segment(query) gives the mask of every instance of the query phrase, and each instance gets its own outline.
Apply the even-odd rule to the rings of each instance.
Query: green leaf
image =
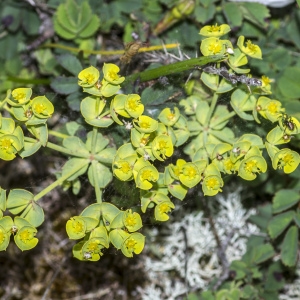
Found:
[[[281,212],[293,206],[299,202],[300,198],[300,196],[298,192],[295,191],[297,190],[281,189],[283,190],[279,190],[275,195],[273,199],[273,206],[272,206],[274,215],[275,214]]]
[[[181,200],[183,200],[185,197],[187,193],[188,189],[187,187],[181,184],[171,184],[169,185],[168,186],[168,191],[175,197]]]
[[[86,172],[89,165],[89,161],[88,159],[76,158],[70,158],[65,164],[62,169],[62,176],[67,176],[69,173],[69,177],[66,178],[66,180],[70,181],[74,180],[78,177]],[[79,169],[78,170],[78,165],[79,165],[83,166]]]
[[[79,91],[78,81],[77,77],[64,77],[58,76],[52,81],[50,85],[52,89],[56,92],[60,94],[67,95]]]
[[[205,24],[208,20],[212,19],[215,13],[216,9],[215,5],[212,3],[211,2],[208,6],[204,7],[200,5],[197,5],[195,8],[194,14],[196,18],[197,21],[203,24],[204,22]]]
[[[27,125],[27,129],[38,139],[41,144],[41,145],[45,147],[48,140],[48,131],[47,124],[41,124],[31,125],[25,124]],[[48,119],[42,119],[46,121]]]
[[[39,30],[41,23],[41,22],[38,15],[35,11],[26,9],[22,10],[21,18],[20,19],[22,23],[22,27],[23,27],[25,32],[29,35],[37,35],[39,34]]]
[[[259,264],[273,257],[276,253],[273,248],[271,244],[267,243],[268,244],[259,245],[252,249],[252,257],[251,261],[256,264]]]
[[[97,135],[96,139],[96,143],[92,143],[93,137],[93,133],[91,130],[87,135],[86,147],[91,151],[92,151],[95,153],[97,153],[106,148],[107,146],[110,142],[108,138],[103,136],[102,134],[98,132]],[[108,149],[112,152],[114,152],[115,149]]]
[[[63,146],[68,149],[70,150],[74,150],[74,155],[76,152],[76,156],[88,157],[89,153],[89,151],[86,146],[80,138],[73,136],[72,137],[68,137],[63,140]]]
[[[266,204],[268,205],[262,205],[257,207],[258,213],[255,215],[251,215],[249,219],[249,221],[253,223],[263,230],[266,230],[268,225],[269,220],[272,218],[272,208],[271,204]]]
[[[287,26],[286,29],[289,36],[289,41],[290,41],[295,44],[298,49],[300,49],[300,40],[299,21],[300,17],[299,12],[299,10],[295,9],[295,13],[291,19],[287,22]],[[298,0],[298,7],[299,9],[300,4]]]
[[[5,211],[6,209],[6,190],[5,190],[0,187],[0,210]]]
[[[228,24],[234,27],[237,26],[241,26],[242,24],[243,16],[241,11],[239,8],[239,4],[235,3],[228,3],[228,2],[223,5],[223,7],[224,13],[226,17]]]
[[[287,67],[281,77],[278,80],[278,87],[280,91],[283,95],[284,96],[288,98],[293,98],[295,99],[300,97],[300,84],[299,86],[300,78],[300,68],[296,67]]]
[[[88,177],[90,182],[93,187],[95,187],[95,178],[96,180],[99,188],[103,189],[104,188],[111,182],[112,178],[112,174],[109,168],[98,162],[94,161],[93,161],[89,169],[88,170]],[[95,177],[96,175],[96,179]]]
[[[290,267],[291,267],[295,266],[297,262],[298,244],[298,228],[295,226],[291,226],[287,232],[284,239],[282,246],[281,253],[281,259],[284,265]]]
[[[297,226],[300,228],[300,212],[299,211],[295,214],[294,219],[294,220]]]
[[[234,262],[233,260],[230,266],[230,270],[236,271],[235,272],[235,280],[239,280],[244,278],[247,274],[249,271],[246,263],[242,261],[239,260],[235,260]]]
[[[77,76],[79,73],[83,68],[80,62],[74,55],[68,54],[64,54],[57,57],[57,60],[63,68],[70,72],[73,75],[77,77]]]
[[[30,156],[37,152],[40,148],[42,146],[40,141],[36,140],[32,140],[34,141],[25,141],[24,144],[24,148],[19,151],[18,154],[23,158]]]
[[[130,235],[130,234],[125,231],[121,229],[113,229],[109,234],[109,239],[112,244],[113,244],[116,249],[121,249],[122,246],[124,242]]]
[[[275,261],[277,262],[274,262],[269,266],[266,274],[265,283],[265,290],[270,291],[276,291],[280,290],[285,287],[285,282],[283,274],[284,270],[282,263],[279,261]],[[271,298],[271,300],[275,299],[273,298]]]
[[[240,10],[242,11],[244,18],[249,20],[251,22],[261,27],[267,27],[267,23],[265,21],[266,18],[270,17],[270,14],[268,9],[265,5],[258,3],[253,3],[245,2],[240,5]]]
[[[97,203],[95,203],[93,204],[88,206],[84,209],[80,215],[80,216],[94,218],[99,220],[101,215],[101,204]]]
[[[100,21],[98,17],[92,13],[91,9],[89,5],[88,1],[83,2],[80,6],[76,4],[76,2],[72,0],[68,0],[64,3],[60,4],[58,8],[54,17],[54,28],[57,33],[65,39],[86,38],[94,34],[99,27]]]
[[[21,212],[28,206],[31,201],[33,201],[34,195],[28,191],[21,189],[14,189],[10,191],[10,192],[7,199],[7,208],[11,213],[15,215],[20,213]]]
[[[286,229],[293,219],[294,215],[295,217],[295,212],[293,211],[287,211],[287,212],[280,214],[276,216],[271,219],[268,225],[268,231],[271,238],[274,239],[277,237]]]
[[[35,227],[37,227],[41,225],[44,221],[44,212],[43,210],[37,202],[33,201],[31,201],[28,206],[23,212],[20,216],[23,218],[25,218],[29,223]]]

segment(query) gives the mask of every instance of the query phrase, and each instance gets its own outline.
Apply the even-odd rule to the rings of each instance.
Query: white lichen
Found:
[[[149,245],[147,250],[155,253],[158,258],[148,255],[145,261],[145,270],[149,277],[149,284],[144,288],[139,288],[138,290],[143,300],[168,299],[182,299],[189,290],[205,290],[208,286],[209,282],[216,276],[221,275],[222,269],[217,254],[217,245],[208,220],[203,216],[203,212],[187,214],[179,220],[172,222],[166,223],[168,235],[161,244],[157,241],[160,236],[160,230],[154,230],[149,234],[154,238],[151,242],[151,251]],[[214,217],[215,227],[222,243],[226,244],[226,255],[229,263],[242,257],[246,250],[247,237],[259,231],[257,227],[247,222],[248,217],[256,211],[252,209],[248,210],[243,208],[240,199],[240,190],[225,195],[220,195],[215,198],[219,204],[219,211]]]

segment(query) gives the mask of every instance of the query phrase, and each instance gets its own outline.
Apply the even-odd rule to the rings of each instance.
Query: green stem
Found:
[[[93,127],[92,139],[91,148],[91,152],[92,156],[94,156],[96,152],[94,151],[96,151],[97,139],[97,135],[98,131],[97,127]]]
[[[98,162],[94,159],[93,158],[92,165],[92,170],[94,181],[94,186],[96,197],[97,203],[102,203],[102,192],[99,186],[98,177],[100,175],[97,175],[97,164]],[[97,139],[98,129],[97,127],[93,127],[92,139],[91,144],[91,156],[96,158],[95,156],[97,148]]]
[[[34,196],[33,200],[36,201],[37,201],[52,190],[69,178],[90,162],[90,160],[85,160],[85,161],[78,165],[76,168],[72,169],[72,171],[66,173],[61,177],[55,181],[50,185],[46,188],[36,195]]]
[[[48,141],[46,145],[46,147],[51,148],[49,149],[55,150],[62,153],[73,156],[83,158],[89,158],[90,154],[89,153],[84,155],[82,153],[78,153],[77,154],[76,149],[72,150],[66,148],[52,143]],[[37,140],[33,138],[28,137],[24,137],[24,139],[25,141],[34,143],[38,141]]]
[[[215,55],[211,56],[208,56],[197,58],[187,60],[178,62],[164,66],[138,73],[136,73],[130,76],[127,76],[124,83],[128,83],[133,82],[138,79],[143,82],[159,78],[159,77],[173,74],[185,71],[206,65],[210,63],[216,62],[224,59],[224,55]]]
[[[48,133],[53,136],[64,139],[65,138],[71,137],[69,135],[54,131],[55,130],[48,130]]]
[[[62,153],[76,157],[84,158],[88,158],[90,157],[90,153],[85,153],[85,154],[77,152],[77,149],[71,150],[61,146],[55,144],[50,142],[47,142],[46,147],[51,148],[49,149],[55,150]]]
[[[96,172],[97,168],[97,161],[93,160],[92,163],[92,169],[94,181],[94,186],[96,197],[97,203],[102,203],[102,192],[100,187],[99,186],[98,179],[97,181],[98,176]]]
[[[7,79],[9,81],[24,84],[44,85],[48,85],[50,84],[50,80],[48,79],[34,79],[20,78],[12,76],[8,76]]]

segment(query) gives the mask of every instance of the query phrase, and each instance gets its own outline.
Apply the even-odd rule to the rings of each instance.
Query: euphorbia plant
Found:
[[[1,190],[1,215],[7,210],[16,216],[14,220],[6,215],[0,219],[0,250],[6,250],[10,235],[14,234],[17,246],[22,250],[29,250],[37,244],[36,228],[44,222],[44,212],[37,201],[59,185],[72,186],[77,194],[80,188],[79,176],[86,174],[95,191],[96,203],[89,205],[78,216],[74,216],[67,222],[66,229],[70,239],[79,241],[73,248],[73,256],[81,260],[97,261],[103,255],[102,250],[112,245],[128,257],[141,253],[146,239],[139,231],[142,227],[142,216],[132,208],[123,210],[115,205],[104,201],[102,192],[114,177],[121,181],[133,181],[140,194],[141,213],[145,213],[147,209],[154,209],[154,218],[158,221],[168,221],[170,212],[175,208],[174,199],[183,200],[190,188],[200,189],[205,196],[213,196],[221,192],[224,185],[223,175],[234,174],[246,180],[252,180],[268,169],[264,152],[269,155],[274,169],[282,169],[287,173],[293,172],[299,164],[300,158],[298,153],[287,148],[280,149],[280,145],[289,143],[292,136],[300,132],[300,123],[296,118],[286,115],[279,100],[272,100],[265,95],[271,95],[270,82],[267,77],[251,78],[250,69],[240,68],[247,65],[248,57],[262,59],[261,49],[250,41],[245,42],[242,35],[238,40],[235,48],[229,40],[220,38],[231,30],[229,25],[206,26],[199,32],[204,38],[200,47],[203,57],[188,60],[135,74],[126,78],[120,75],[118,66],[110,63],[104,64],[101,71],[92,66],[84,69],[78,74],[78,83],[88,95],[81,101],[80,109],[83,119],[91,128],[85,139],[70,135],[60,135],[63,139],[61,145],[49,142],[47,120],[54,112],[53,104],[44,96],[32,98],[31,88],[19,88],[7,93],[7,97],[0,103],[0,107],[11,113],[11,118],[0,118],[0,158],[11,161],[18,154],[23,157],[31,155],[44,146],[70,156],[56,181],[36,195],[21,189],[12,190],[6,199],[6,191]],[[122,83],[130,84],[138,77],[144,81],[189,69],[202,69],[200,89],[210,88],[210,96],[203,100],[199,93],[199,87],[193,90],[193,81],[190,85],[188,97],[181,100],[179,107],[164,107],[156,118],[146,115],[142,97],[136,93],[124,94],[121,89]],[[260,116],[278,125],[269,132],[265,138],[251,132],[236,136],[230,125],[230,120],[236,116],[247,121],[260,123]],[[113,124],[126,128],[129,137],[118,149],[101,131]],[[222,94],[231,92],[231,101],[227,105],[219,104],[218,100]],[[22,128],[15,125],[15,118],[33,137],[25,137]],[[177,148],[176,162],[170,163],[169,158],[174,157]]]

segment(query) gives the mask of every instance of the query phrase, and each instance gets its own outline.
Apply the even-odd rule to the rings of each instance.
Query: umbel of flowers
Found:
[[[63,167],[57,181],[35,196],[27,191],[18,189],[12,190],[6,199],[6,191],[0,189],[0,250],[6,250],[11,234],[20,250],[29,250],[37,245],[36,228],[44,222],[44,212],[37,202],[41,197],[58,185],[70,184],[78,191],[80,187],[78,177],[86,173],[91,184],[95,189],[97,202],[84,209],[81,214],[72,217],[67,223],[66,228],[69,238],[78,241],[73,248],[73,255],[80,260],[98,261],[103,254],[104,249],[112,245],[127,257],[142,253],[146,238],[139,231],[142,227],[142,217],[133,207],[123,211],[111,203],[103,202],[102,191],[110,182],[113,175],[120,181],[133,181],[140,194],[141,212],[145,213],[147,209],[154,209],[154,218],[158,221],[168,221],[170,212],[175,208],[174,197],[182,201],[190,188],[201,188],[204,195],[213,196],[222,191],[224,175],[235,174],[246,180],[253,180],[261,173],[266,172],[267,166],[265,151],[269,155],[274,169],[281,169],[286,173],[292,173],[299,165],[300,157],[298,153],[282,146],[289,143],[293,135],[300,133],[300,122],[294,117],[287,115],[279,100],[267,98],[271,93],[270,81],[265,75],[260,79],[251,80],[250,69],[240,68],[248,63],[248,58],[263,59],[259,46],[241,36],[235,48],[230,41],[220,38],[231,30],[229,25],[217,25],[206,26],[199,32],[204,38],[199,48],[204,56],[223,54],[224,59],[215,65],[204,68],[200,78],[200,84],[192,81],[188,90],[189,97],[180,101],[181,112],[179,107],[165,107],[159,114],[157,119],[145,114],[143,100],[138,94],[121,94],[120,90],[125,78],[119,75],[119,67],[109,63],[104,65],[101,71],[91,65],[78,74],[78,83],[88,95],[82,100],[80,108],[84,120],[93,127],[84,141],[74,136],[65,137],[61,146],[51,145],[48,141],[47,119],[53,114],[54,108],[50,101],[43,95],[31,99],[32,91],[26,88],[19,88],[7,93],[6,99],[1,102],[2,106],[9,104],[9,110],[18,121],[25,126],[35,139],[25,138],[21,127],[16,125],[13,119],[0,117],[0,158],[11,161],[18,153],[23,157],[33,154],[42,146],[46,146],[59,149],[71,157]],[[267,135],[265,139],[253,133],[245,133],[238,137],[229,125],[229,121],[237,116],[246,122],[255,121],[260,124],[260,116],[277,125]],[[128,140],[117,150],[109,145],[109,140],[98,131],[113,124],[123,126],[128,130]],[[231,91],[230,103],[223,105],[217,104],[220,95]],[[178,155],[174,159],[174,150],[184,145],[183,150],[191,159],[184,159]],[[201,92],[202,84],[212,92],[205,101]],[[3,216],[6,209],[16,217]]]
[[[130,142],[124,144],[117,151],[112,163],[113,174],[121,181],[134,181],[136,188],[140,189],[141,210],[154,209],[154,216],[157,221],[165,221],[169,219],[168,215],[175,206],[169,195],[183,201],[189,188],[200,185],[204,195],[211,196],[221,192],[224,184],[222,174],[236,174],[246,180],[254,180],[259,173],[267,172],[267,165],[262,149],[267,149],[275,168],[281,168],[286,172],[292,172],[299,165],[299,154],[288,149],[278,150],[275,145],[289,142],[291,134],[296,134],[300,125],[298,121],[285,115],[279,101],[270,99],[265,96],[271,93],[270,82],[265,76],[261,80],[262,84],[251,90],[237,84],[227,76],[202,72],[201,81],[213,91],[212,100],[210,105],[195,94],[181,101],[187,120],[177,107],[163,109],[156,120],[144,114],[143,100],[136,94],[116,94],[124,78],[118,75],[119,68],[112,64],[104,64],[102,76],[93,66],[84,70],[79,75],[79,85],[83,86],[84,90],[92,95],[84,99],[81,106],[82,113],[89,124],[100,127],[106,127],[114,122],[130,130]],[[227,64],[226,73],[248,74],[251,70],[239,68],[248,62],[247,56],[258,59],[263,59],[260,48],[248,40],[244,46],[244,37],[240,37],[237,43],[238,48],[234,48],[229,40],[223,40],[219,38],[230,31],[229,25],[205,26],[199,33],[207,38],[202,41],[200,49],[204,55],[226,54],[225,64]],[[262,138],[254,134],[247,134],[237,137],[227,124],[234,115],[259,122],[258,113],[272,122],[279,122],[277,135],[267,136],[267,142],[263,142]],[[107,247],[109,241],[124,253],[124,245],[127,236],[123,231],[126,226],[121,222],[100,220],[102,236],[97,252],[100,256],[100,248]],[[86,242],[95,237],[90,228],[79,226],[83,230],[85,239],[76,246],[75,257],[89,260]],[[190,162],[180,158],[176,162],[167,163],[169,158],[173,156],[174,148],[182,145],[189,140],[189,144],[183,150],[192,157]],[[234,111],[230,113],[226,106],[217,105],[218,95],[233,90],[230,103]],[[112,224],[118,223],[118,236],[123,236],[122,241],[114,241],[115,235],[105,223]],[[243,83],[248,84],[249,80],[242,81],[241,78],[251,78],[234,75]],[[121,219],[121,215],[115,213],[114,218]],[[71,223],[77,225],[75,218]],[[251,119],[249,116],[248,111],[252,112]],[[104,226],[108,232],[104,234]]]

